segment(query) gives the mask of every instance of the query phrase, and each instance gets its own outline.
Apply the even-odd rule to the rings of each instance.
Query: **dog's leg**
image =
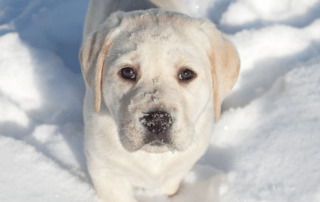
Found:
[[[98,195],[101,201],[102,202],[138,202],[135,198],[133,194],[133,192],[131,184],[124,178],[122,178],[110,173],[102,170],[98,171],[96,170],[90,172],[91,178],[96,189]]]
[[[163,181],[162,188],[165,193],[169,196],[175,195],[177,192],[179,188],[181,181],[184,176],[184,174],[179,174],[181,175],[178,175],[174,177],[171,177],[173,176],[167,178]]]

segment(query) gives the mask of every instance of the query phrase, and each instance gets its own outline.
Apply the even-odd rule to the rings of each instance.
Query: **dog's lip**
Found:
[[[168,145],[162,142],[163,141],[156,140],[154,141],[153,141],[149,143],[148,144],[148,145],[153,146],[166,146]]]
[[[165,136],[164,137],[164,133],[160,133],[155,135],[153,134],[151,134],[151,137],[145,137],[144,143],[145,145],[156,146],[166,146],[170,147],[171,146],[171,142],[169,138]]]
[[[156,140],[151,142],[150,142],[144,145],[148,145],[154,147],[160,147],[158,148],[163,147],[167,147],[169,151],[174,152],[176,150],[177,150],[172,144],[161,142],[163,141]]]

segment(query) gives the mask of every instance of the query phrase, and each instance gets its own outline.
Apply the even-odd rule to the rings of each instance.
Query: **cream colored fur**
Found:
[[[92,0],[89,5],[84,29],[83,42],[79,55],[82,71],[86,84],[86,92],[84,102],[85,150],[89,172],[100,199],[105,202],[132,202],[136,201],[133,190],[137,188],[151,190],[168,195],[172,195],[176,193],[184,176],[207,149],[214,122],[214,115],[218,119],[220,114],[222,101],[237,80],[240,64],[239,58],[235,48],[215,27],[209,20],[201,19],[193,19],[187,16],[186,6],[179,0]],[[146,145],[142,142],[146,132],[139,120],[143,114],[155,108],[165,109],[173,118],[173,124],[170,132],[171,144],[159,146]],[[119,71],[128,65],[138,70],[138,79],[136,83],[126,81],[119,75]],[[192,69],[196,73],[196,77],[189,82],[179,82],[179,71],[184,68]]]

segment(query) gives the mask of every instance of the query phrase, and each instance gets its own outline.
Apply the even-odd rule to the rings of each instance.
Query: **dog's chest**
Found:
[[[121,173],[122,176],[127,176],[127,178],[130,182],[134,186],[146,189],[155,190],[160,189],[162,184],[164,180],[170,176],[174,175],[173,167],[175,167],[175,161],[176,155],[171,153],[153,154],[148,153],[144,152],[138,152],[132,155],[132,158],[121,159],[121,163],[128,166],[122,166]]]

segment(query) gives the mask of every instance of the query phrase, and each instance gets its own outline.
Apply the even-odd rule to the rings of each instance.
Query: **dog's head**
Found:
[[[202,19],[193,19],[185,15],[159,10],[149,10],[126,13],[118,12],[111,15],[98,31],[90,35],[84,42],[80,51],[80,60],[83,75],[87,85],[93,94],[95,112],[99,113],[100,105],[105,105],[116,123],[120,140],[125,149],[129,151],[144,150],[148,152],[162,152],[170,150],[184,151],[190,146],[194,139],[194,132],[199,118],[213,102],[215,117],[219,118],[222,101],[237,80],[240,63],[237,52],[233,45],[225,38],[221,34],[210,21]]]

